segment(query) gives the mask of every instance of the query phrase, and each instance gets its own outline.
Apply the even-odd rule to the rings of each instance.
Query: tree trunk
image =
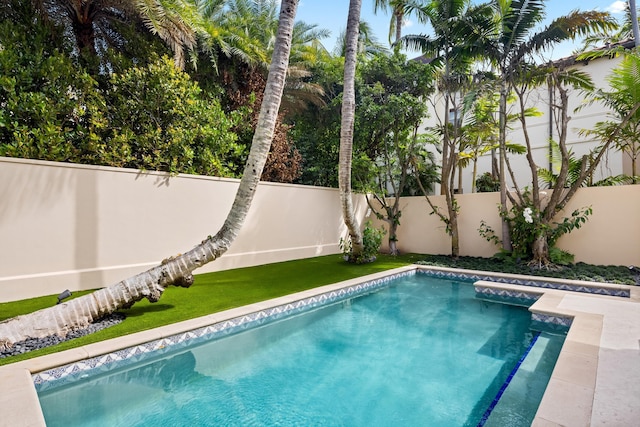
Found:
[[[537,236],[532,245],[532,259],[531,264],[538,268],[544,267],[550,265],[551,263],[549,256],[549,250],[547,238],[546,233],[542,233]]]
[[[507,199],[506,176],[505,164],[506,148],[507,104],[508,89],[504,80],[501,84],[499,108],[499,169],[500,191],[500,210],[503,215],[507,213]],[[504,250],[510,252],[512,248],[510,237],[510,233],[508,221],[503,216],[501,225],[502,235],[502,244]]]
[[[471,192],[474,193],[476,192],[476,188],[477,170],[477,156],[476,156],[473,161],[472,183],[472,187]]]
[[[399,7],[394,9],[394,15],[396,20],[395,29],[395,41],[396,43],[400,40],[402,31],[402,27],[404,18],[404,13],[403,8]]]
[[[398,221],[394,218],[388,221],[389,227],[389,235],[388,239],[389,249],[389,254],[395,256],[399,255],[399,251],[397,247],[397,237]]]
[[[353,260],[359,260],[364,249],[362,234],[360,227],[354,213],[351,189],[351,170],[355,105],[355,83],[356,61],[358,43],[361,0],[350,0],[346,39],[346,50],[344,72],[344,85],[342,105],[341,132],[339,158],[339,188],[344,221],[350,235]]]
[[[450,226],[451,245],[451,249],[452,253],[451,254],[453,258],[459,258],[459,233],[457,221],[457,212],[452,213],[454,214],[450,213],[450,221],[449,228]]]
[[[0,349],[31,337],[35,338],[53,335],[65,336],[70,331],[81,328],[98,319],[121,308],[127,308],[143,298],[153,302],[158,301],[167,286],[172,285],[187,287],[193,282],[192,271],[224,254],[236,237],[246,217],[258,184],[271,144],[287,72],[293,27],[298,0],[282,0],[277,37],[257,127],[243,175],[232,207],[224,224],[214,237],[210,237],[185,254],[165,260],[159,266],[88,295],[26,315],[16,317],[0,323]]]

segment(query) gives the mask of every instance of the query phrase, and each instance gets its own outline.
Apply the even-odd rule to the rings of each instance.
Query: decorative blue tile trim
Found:
[[[481,274],[445,271],[434,269],[418,269],[419,273],[436,277],[457,280],[489,281],[497,283],[512,284],[535,287],[568,291],[587,293],[610,296],[630,298],[630,289],[616,289],[607,287],[589,286],[574,284],[551,282],[543,280],[509,278],[494,276],[489,273],[485,274]]]
[[[523,291],[510,290],[504,289],[498,289],[487,287],[480,285],[474,285],[476,293],[491,296],[501,297],[535,301],[540,298],[540,294],[531,293]]]
[[[568,327],[567,328],[571,326],[573,319],[572,317],[561,316],[557,315],[552,315],[540,313],[532,312],[532,322],[538,322],[542,323],[555,325],[559,326]]]
[[[59,387],[87,374],[89,370],[99,373],[109,371],[117,367],[119,362],[125,361],[132,362],[140,361],[148,357],[152,352],[156,355],[161,355],[169,351],[174,351],[202,340],[216,339],[270,322],[311,310],[315,308],[366,294],[389,285],[390,282],[398,278],[416,275],[415,269],[320,294],[296,301],[251,313],[190,331],[131,347],[108,354],[95,357],[31,375],[38,392]]]
[[[109,371],[118,367],[121,361],[135,362],[143,360],[152,354],[158,355],[177,350],[202,340],[216,339],[267,323],[337,302],[366,294],[387,286],[392,280],[413,275],[417,272],[434,277],[456,280],[473,281],[481,280],[522,285],[629,297],[629,292],[624,290],[596,289],[581,286],[565,285],[535,280],[508,279],[495,276],[443,271],[439,270],[414,269],[324,293],[223,321],[201,328],[124,349],[108,354],[95,357],[31,375],[38,392],[51,389],[73,381],[82,376],[87,375],[89,370],[100,373]],[[489,288],[481,288],[481,293],[530,300],[536,300],[540,295],[524,292],[511,292],[494,290]],[[572,323],[570,318],[532,313],[532,320],[564,326],[568,326]]]

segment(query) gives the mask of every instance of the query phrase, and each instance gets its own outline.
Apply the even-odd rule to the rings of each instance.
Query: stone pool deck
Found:
[[[531,308],[531,312],[563,317],[571,317],[573,321],[552,376],[533,423],[537,427],[558,426],[639,426],[640,414],[640,287],[611,286],[630,290],[630,298],[613,297],[517,285],[482,282],[487,286],[542,295]],[[0,367],[0,427],[46,426],[33,383],[32,374],[136,345],[174,335],[279,305],[293,302],[319,294],[398,273],[415,269],[415,265],[347,281],[175,324]],[[501,275],[522,280],[524,276]]]
[[[538,427],[565,426],[608,426],[627,427],[640,425],[640,288],[630,287],[630,298],[612,297],[546,289],[533,289],[527,286],[496,284],[485,285],[527,293],[543,294],[530,309],[533,313],[573,318],[572,323],[550,380],[532,425]]]

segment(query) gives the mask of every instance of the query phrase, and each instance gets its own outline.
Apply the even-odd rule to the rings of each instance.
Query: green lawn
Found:
[[[43,349],[16,356],[0,359],[0,365],[11,363],[153,328],[305,290],[406,265],[425,258],[421,255],[407,254],[397,257],[379,255],[378,260],[372,264],[356,265],[345,263],[339,255],[334,255],[219,272],[196,275],[194,283],[189,289],[170,287],[166,290],[159,302],[152,304],[144,300],[135,304],[131,309],[121,310],[128,318],[122,323],[95,333]],[[0,321],[8,318],[38,310],[55,304],[57,300],[56,295],[0,304]],[[77,292],[73,298],[89,292]]]

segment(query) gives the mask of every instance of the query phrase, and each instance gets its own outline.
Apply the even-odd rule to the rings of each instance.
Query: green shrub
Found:
[[[508,255],[516,260],[528,260],[533,257],[533,244],[539,236],[545,236],[549,249],[549,261],[558,265],[567,265],[573,263],[573,255],[555,247],[559,238],[575,229],[579,229],[588,219],[592,212],[591,207],[574,210],[570,216],[561,218],[561,222],[546,223],[542,220],[543,214],[533,206],[530,190],[526,189],[522,194],[524,205],[514,204],[507,213],[501,213],[502,217],[508,222],[511,240],[512,253],[503,252],[498,256],[503,259]],[[502,243],[493,229],[482,220],[478,233],[487,240],[497,245]]]
[[[185,73],[177,69],[171,59],[164,57],[145,67],[134,67],[121,74],[115,74],[111,77],[109,89],[106,96],[110,129],[106,137],[107,145],[118,149],[122,160],[121,166],[147,169],[208,175],[229,176],[231,168],[224,161],[241,148],[235,143],[236,137],[230,130],[234,122],[225,115],[217,101],[203,96],[199,86]]]
[[[105,128],[104,101],[98,90],[96,81],[88,74],[74,65],[65,52],[60,51],[52,40],[51,30],[46,28],[35,18],[28,32],[15,22],[6,20],[0,22],[0,155],[6,156],[58,161],[78,161],[86,157],[94,143],[100,140],[100,132]]]
[[[44,25],[28,9],[31,3],[25,2],[25,11],[18,13],[15,8],[0,9],[0,18],[9,9],[18,15],[0,21],[0,156],[80,163],[219,176],[234,176],[241,168],[236,163],[243,162],[242,149],[236,142],[236,135],[231,131],[236,114],[225,115],[217,100],[202,93],[200,87],[166,57],[107,76],[99,76],[102,85],[58,47],[65,45],[53,27]],[[31,16],[29,31],[25,30],[24,16]]]
[[[477,192],[495,192],[500,190],[500,183],[498,178],[494,178],[491,173],[485,172],[476,179],[476,188]]]
[[[340,245],[344,257],[347,261],[359,264],[371,262],[375,261],[376,257],[379,252],[383,237],[387,232],[383,229],[377,229],[373,227],[371,221],[367,221],[363,230],[363,244],[364,248],[362,254],[357,257],[354,256],[350,238],[346,240],[340,238]]]

